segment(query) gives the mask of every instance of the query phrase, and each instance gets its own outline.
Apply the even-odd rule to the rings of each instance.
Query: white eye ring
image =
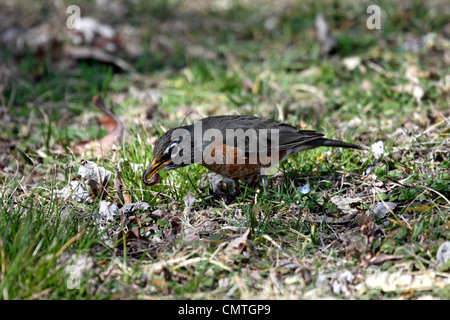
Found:
[[[173,148],[173,147],[178,145],[179,142],[174,142],[168,146],[164,151],[163,153],[164,155],[170,152],[168,151]]]

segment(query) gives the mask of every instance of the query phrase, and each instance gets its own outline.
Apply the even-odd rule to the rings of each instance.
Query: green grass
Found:
[[[3,218],[1,222],[2,238],[1,248],[2,260],[2,282],[0,286],[3,298],[21,299],[28,298],[38,298],[42,294],[50,298],[61,299],[74,299],[86,295],[85,284],[77,292],[64,289],[67,277],[61,264],[60,259],[64,245],[69,242],[71,238],[80,233],[84,236],[74,243],[78,255],[89,252],[100,238],[93,228],[88,232],[81,218],[70,204],[50,200],[45,192],[41,192],[37,186],[33,194],[17,196],[20,185],[14,180],[2,187],[3,191],[1,201],[2,208],[1,213]],[[87,222],[92,221],[92,212],[85,215]]]
[[[34,54],[30,49],[20,54],[9,51],[1,52],[2,65],[15,76],[0,86],[0,298],[7,299],[287,299],[331,297],[346,299],[449,298],[449,285],[430,288],[386,290],[361,286],[370,276],[370,270],[393,273],[400,271],[419,277],[434,272],[437,284],[449,278],[436,266],[436,254],[440,244],[450,239],[448,90],[443,83],[450,70],[443,58],[450,48],[442,30],[447,21],[444,2],[430,5],[421,1],[379,4],[386,14],[381,31],[367,30],[365,5],[325,1],[310,3],[297,2],[286,8],[264,1],[258,6],[234,0],[230,8],[220,11],[183,1],[124,2],[126,13],[113,15],[108,23],[140,25],[142,54],[133,60],[122,56],[139,74],[134,74],[95,60],[77,61],[72,68],[61,68],[56,60]],[[294,155],[278,167],[283,176],[271,180],[264,190],[239,184],[239,192],[222,200],[204,180],[208,170],[198,165],[161,173],[161,182],[150,188],[142,184],[142,173],[150,163],[154,141],[167,129],[213,114],[254,114],[278,120],[306,129],[318,130],[330,137],[369,146],[380,139],[385,142],[387,154],[376,165],[370,152],[321,148]],[[153,209],[130,216],[121,215],[106,228],[98,224],[99,199],[88,205],[59,197],[57,193],[74,179],[84,157],[113,172],[117,167],[133,202],[146,201]],[[101,157],[74,155],[71,148],[83,141],[99,139],[107,133],[97,121],[101,115],[91,100],[99,94],[127,126],[127,138],[120,148]],[[323,12],[330,20],[338,46],[337,54],[321,58],[320,47],[314,37],[314,19],[317,12]],[[419,104],[411,93],[391,89],[408,83],[412,66],[422,71],[417,78],[425,92]],[[403,45],[408,37],[420,37],[433,32],[438,38],[432,48],[425,47],[417,52],[405,51]],[[16,12],[34,14],[36,21],[45,20],[53,9],[38,3],[39,11],[18,2]],[[371,220],[374,204],[383,201],[397,204],[394,210]],[[70,289],[70,267],[83,265],[79,288]],[[249,240],[242,239],[240,248],[227,255],[229,243],[249,229]],[[349,270],[355,279],[335,290],[338,275]],[[100,9],[90,2],[79,2],[85,11],[101,18]],[[357,56],[362,60],[354,70],[346,68],[346,58]],[[345,210],[337,201],[341,198],[358,199]],[[114,200],[117,193],[111,181],[107,200]],[[196,198],[191,207],[186,205],[188,195]],[[311,190],[304,195],[300,190],[306,184]],[[130,230],[140,230],[137,241]],[[160,101],[152,101],[151,95],[161,95]],[[196,45],[197,56],[190,51]]]

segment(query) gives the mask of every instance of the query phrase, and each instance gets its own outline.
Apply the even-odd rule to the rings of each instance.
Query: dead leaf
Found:
[[[351,205],[360,204],[362,201],[362,199],[358,197],[353,198],[340,196],[334,196],[330,198],[330,201],[336,205],[340,211],[341,211],[346,214],[350,214],[357,213],[357,209],[356,208],[352,208]]]
[[[169,213],[167,210],[163,210],[160,209],[153,211],[150,215],[152,219],[157,220],[161,219],[166,217]]]
[[[254,84],[248,77],[244,77],[242,80],[242,88],[246,91],[250,93],[252,93],[253,92]]]
[[[329,217],[325,215],[318,215],[313,217],[305,212],[303,214],[309,222],[314,223],[321,223],[336,224],[334,225],[341,224],[345,224],[354,221],[354,218],[357,216],[358,212],[357,210],[355,211],[350,213],[344,216],[339,218]]]
[[[141,237],[140,232],[140,228],[137,227],[132,229],[127,232],[126,237],[127,241],[133,239],[140,239]]]
[[[67,29],[67,35],[72,41],[73,45],[67,43],[64,47],[64,57],[74,60],[90,59],[113,64],[122,69],[130,72],[135,73],[134,68],[126,61],[119,57],[123,53],[127,54],[131,57],[136,57],[136,54],[140,54],[141,49],[136,40],[136,30],[130,26],[121,29],[122,33],[117,31],[112,26],[102,23],[91,17],[80,17],[78,27],[73,29]]]
[[[249,227],[242,235],[232,240],[224,250],[224,253],[230,258],[231,258],[235,255],[239,255],[243,253],[247,248],[247,250],[250,248],[249,239],[251,229]]]
[[[124,132],[124,128],[123,124],[113,111],[106,107],[101,97],[99,96],[97,97],[93,97],[93,102],[99,109],[106,114],[102,117],[102,124],[105,124],[105,129],[109,129],[108,134],[99,141],[92,141],[79,145],[74,148],[74,152],[77,154],[85,153],[90,151],[99,157],[104,153],[101,151],[106,151],[110,149],[114,144],[121,144],[123,139]]]
[[[368,266],[371,265],[380,265],[388,261],[403,259],[404,255],[393,255],[379,254],[372,257],[364,263]]]
[[[77,28],[72,29],[68,29],[68,33],[73,42],[77,44],[83,43],[94,44],[94,40],[98,37],[106,39],[113,39],[115,35],[115,30],[111,26],[98,22],[95,18],[89,17],[83,17],[79,19]]]
[[[374,208],[373,209],[373,213],[370,213],[370,215],[372,215],[378,218],[383,218],[397,206],[397,204],[393,202],[379,202],[377,203],[376,203]]]
[[[213,231],[216,227],[218,223],[218,221],[212,220],[206,220],[194,226],[193,226],[189,224],[183,224],[183,238],[187,241],[195,241],[200,239],[200,235],[203,233],[209,233]]]
[[[22,52],[26,48],[38,58],[44,58],[56,59],[62,56],[63,36],[53,31],[58,28],[51,22],[46,22],[19,33],[15,44],[15,48],[18,52]]]
[[[59,197],[65,200],[69,198],[70,198],[75,201],[81,203],[87,203],[89,204],[93,202],[93,200],[91,196],[81,181],[77,180],[72,180],[74,181],[70,181],[69,185],[65,187],[60,191],[58,193],[58,197]]]
[[[78,169],[78,174],[91,189],[94,195],[103,199],[106,197],[107,193],[106,189],[109,183],[112,173],[108,170],[98,165],[93,162],[86,160],[81,160],[82,166]]]
[[[137,211],[144,212],[148,212],[152,211],[152,207],[146,202],[137,202],[133,203],[128,203],[123,206],[121,210],[124,216],[128,216],[133,215],[137,213]]]
[[[133,243],[133,244],[138,252],[141,248],[141,245],[149,242],[147,238],[141,235],[143,226],[148,226],[149,222],[151,207],[148,203],[144,202],[138,202],[134,203],[129,203],[124,205],[121,210],[122,212],[121,221],[124,228],[127,244],[131,241],[137,240],[141,242],[137,243]],[[146,228],[147,233],[150,228]]]
[[[168,287],[168,282],[166,280],[159,278],[158,278],[154,277],[156,278],[151,278],[151,284],[156,287],[158,291],[162,291],[167,289]]]
[[[132,73],[136,73],[135,69],[127,62],[121,58],[111,54],[105,52],[99,48],[83,46],[77,46],[65,45],[63,49],[63,54],[67,57],[74,60],[83,60],[90,59],[106,63],[112,64],[125,71]]]
[[[114,221],[116,216],[120,213],[119,208],[114,204],[108,201],[101,201],[100,204],[98,214],[96,219],[97,223],[104,224],[108,224],[113,221]]]
[[[424,205],[410,206],[406,208],[406,211],[410,211],[414,212],[423,213],[430,211],[431,209],[435,207],[435,205],[433,204],[422,204]]]

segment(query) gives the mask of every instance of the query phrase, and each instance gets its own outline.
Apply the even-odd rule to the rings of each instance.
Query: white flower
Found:
[[[383,141],[379,141],[371,145],[371,151],[372,151],[376,162],[377,162],[381,159],[383,155],[387,155],[387,154],[384,150],[384,145]]]

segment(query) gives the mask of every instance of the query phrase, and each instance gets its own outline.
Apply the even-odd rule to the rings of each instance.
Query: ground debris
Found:
[[[450,278],[438,276],[434,271],[430,270],[424,273],[420,272],[409,272],[402,270],[392,273],[385,271],[376,271],[373,273],[368,275],[364,282],[366,289],[380,289],[385,292],[394,292],[403,291],[407,292],[416,291],[424,291],[433,289],[435,287],[442,288],[447,285],[450,285]]]
[[[249,239],[250,233],[250,228],[248,228],[242,235],[230,241],[228,245],[224,250],[225,255],[229,258],[233,258],[233,256],[242,254],[245,250],[249,251],[250,247]]]
[[[396,208],[397,204],[393,202],[385,201],[387,202],[377,202],[374,207],[370,215],[372,215],[376,217],[381,219],[385,217],[388,213],[392,212],[392,210]]]
[[[82,160],[81,165],[78,171],[78,174],[83,180],[91,189],[95,197],[103,199],[107,196],[107,187],[111,178],[112,174],[111,172],[103,167],[99,166],[93,162],[86,160]]]
[[[442,270],[444,271],[450,269],[450,241],[445,241],[447,242],[442,243],[439,248],[436,255],[437,267],[446,270]]]

